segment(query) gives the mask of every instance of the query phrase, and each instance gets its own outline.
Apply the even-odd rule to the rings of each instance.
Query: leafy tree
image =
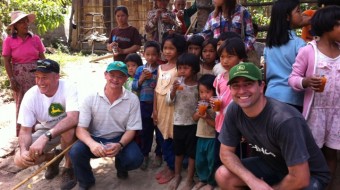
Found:
[[[60,24],[64,22],[64,15],[66,12],[68,5],[71,5],[72,0],[53,0],[55,1],[47,0],[12,0],[10,1],[0,1],[0,11],[1,13],[0,18],[1,22],[7,26],[10,22],[10,12],[14,10],[19,10],[23,11],[27,13],[32,13],[36,14],[37,18],[35,22],[37,27],[37,31],[39,34],[43,34],[48,31],[57,28]]]

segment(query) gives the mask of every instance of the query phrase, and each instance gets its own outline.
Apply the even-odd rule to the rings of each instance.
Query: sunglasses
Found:
[[[52,67],[52,63],[46,60],[38,60],[37,63],[37,67],[44,68]]]

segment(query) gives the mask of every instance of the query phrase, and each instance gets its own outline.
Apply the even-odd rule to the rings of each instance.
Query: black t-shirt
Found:
[[[229,105],[223,125],[219,137],[220,142],[227,146],[236,147],[239,143],[242,135],[246,139],[250,146],[258,156],[265,160],[272,169],[284,175],[288,174],[288,170],[287,166],[293,166],[308,161],[311,175],[318,179],[326,184],[329,180],[329,170],[321,151],[316,144],[305,120],[301,114],[294,108],[286,104],[270,98],[267,98],[267,102],[263,110],[257,117],[251,118],[245,115],[241,108],[234,102]]]
[[[128,27],[123,29],[119,28],[118,27],[113,29],[111,32],[109,40],[109,43],[111,43],[114,41],[116,41],[118,43],[118,47],[124,49],[129,48],[134,45],[141,45],[141,37],[138,31],[135,27],[131,26]],[[124,60],[127,55],[125,54],[119,54],[113,58],[116,61],[123,61],[124,63]]]

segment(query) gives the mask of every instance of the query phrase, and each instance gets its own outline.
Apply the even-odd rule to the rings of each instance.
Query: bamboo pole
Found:
[[[75,142],[74,143],[70,145],[59,154],[51,160],[34,172],[33,174],[22,181],[13,188],[12,189],[12,190],[16,190],[17,189],[24,184],[33,177],[49,166],[59,158],[65,154],[72,146]]]

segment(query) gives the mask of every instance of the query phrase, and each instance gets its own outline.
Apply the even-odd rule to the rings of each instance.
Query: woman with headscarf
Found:
[[[12,33],[4,40],[3,44],[3,48],[2,55],[4,58],[5,68],[10,81],[11,89],[12,89],[16,105],[16,119],[17,119],[21,102],[24,95],[26,91],[30,88],[35,85],[35,80],[34,73],[29,71],[36,68],[36,61],[40,59],[45,59],[45,48],[40,38],[36,35],[29,31],[29,24],[33,23],[36,17],[34,14],[27,14],[21,11],[12,11],[11,14],[11,22],[7,27]],[[17,136],[19,132],[20,126],[21,125],[17,124]]]

